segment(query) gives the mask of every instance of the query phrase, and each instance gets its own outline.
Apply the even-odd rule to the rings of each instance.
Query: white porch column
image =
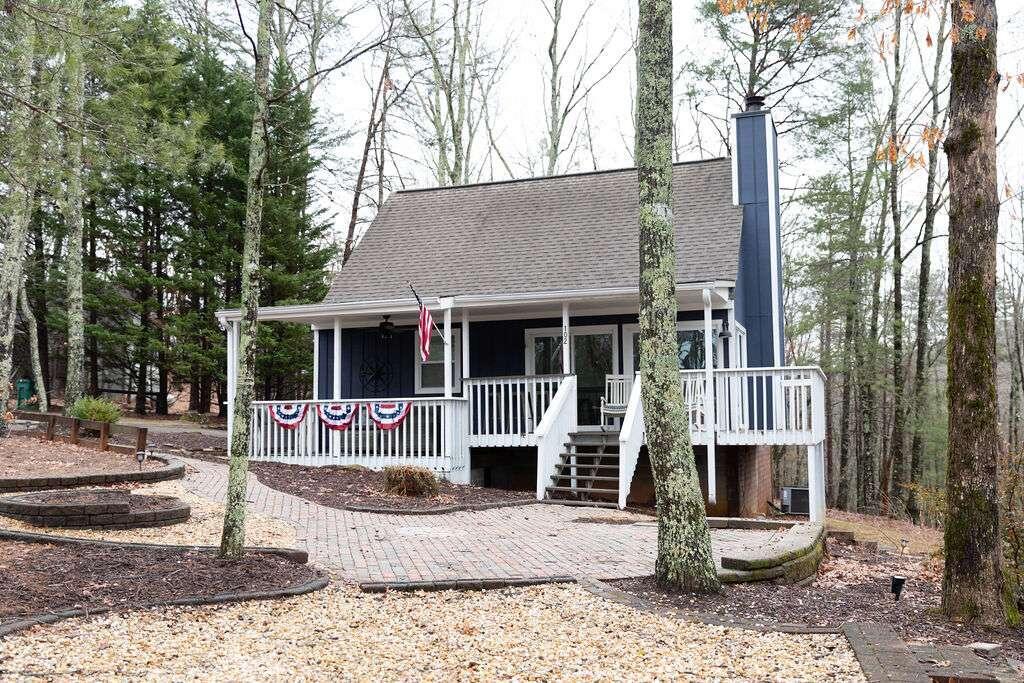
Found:
[[[728,339],[729,351],[729,368],[741,368],[740,361],[741,352],[739,342],[739,337],[736,325],[734,302],[730,302],[727,313],[729,330],[731,335]]]
[[[571,374],[571,345],[569,309],[568,302],[563,302],[562,307],[562,374]]]
[[[714,368],[714,351],[715,341],[713,337],[713,330],[711,308],[711,294],[709,289],[703,289],[704,315],[704,335],[705,381],[704,405],[706,436],[708,501],[711,505],[717,502],[716,490],[717,486],[716,473],[715,440],[716,436],[715,401]]]
[[[319,331],[315,326],[311,325],[311,329],[313,337],[313,382],[312,395],[314,400],[319,400],[319,355],[320,351],[319,336]]]
[[[469,319],[468,310],[463,308],[461,312],[461,374],[463,379],[467,379],[471,376],[470,371],[470,358]],[[465,389],[462,396],[466,397]]]
[[[807,447],[809,502],[810,522],[824,524],[826,507],[825,500],[824,456],[824,441]]]
[[[236,335],[237,329],[237,324],[230,320],[227,324],[226,337],[227,344],[226,375],[227,395],[226,399],[227,405],[227,422],[228,452],[230,455],[234,416],[234,402],[236,390],[237,374],[237,356],[238,340]]]
[[[333,347],[333,368],[332,397],[336,400],[341,399],[341,323],[340,318],[335,317],[334,322]]]
[[[444,398],[451,398],[453,393],[452,387],[453,383],[452,360],[453,362],[452,347],[452,337],[451,333],[452,313],[450,306],[444,309],[443,314],[444,358]]]

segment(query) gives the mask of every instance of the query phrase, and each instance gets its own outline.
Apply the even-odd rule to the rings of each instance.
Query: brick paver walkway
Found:
[[[384,582],[495,579],[530,579],[569,575],[611,579],[653,574],[656,546],[656,527],[652,524],[611,524],[578,521],[624,514],[603,509],[554,505],[534,505],[433,515],[397,515],[353,512],[331,508],[266,487],[250,474],[247,497],[252,510],[294,524],[299,545],[308,551],[311,562],[341,574],[344,578],[359,582]],[[216,463],[188,460],[191,466],[183,484],[191,493],[222,502],[226,494],[227,467]],[[764,544],[778,532],[718,529],[712,531],[716,560],[724,548]],[[639,523],[650,518],[632,514]]]

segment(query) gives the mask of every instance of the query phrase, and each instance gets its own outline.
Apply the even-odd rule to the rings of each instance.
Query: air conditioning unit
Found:
[[[784,513],[799,515],[809,515],[809,489],[805,487],[782,487],[780,496],[781,500],[781,506]]]

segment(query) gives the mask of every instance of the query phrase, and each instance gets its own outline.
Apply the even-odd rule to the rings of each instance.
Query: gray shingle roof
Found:
[[[423,296],[509,294],[601,288],[637,287],[638,277],[637,174],[635,169],[618,170],[456,187],[394,192],[382,208],[346,266],[337,274],[324,303],[402,299],[409,296],[408,282],[412,282]],[[731,169],[728,158],[674,165],[674,215],[677,237],[677,283],[736,280],[743,209],[732,204]]]

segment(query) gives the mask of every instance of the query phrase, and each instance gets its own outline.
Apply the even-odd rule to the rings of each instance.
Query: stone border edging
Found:
[[[162,495],[139,495],[128,493],[123,502],[101,503],[49,503],[32,500],[33,497],[46,496],[54,491],[39,491],[0,497],[0,516],[18,520],[39,527],[58,529],[122,530],[140,528],[153,528],[187,522],[192,508],[178,497]],[[162,504],[148,511],[131,509],[132,501],[158,501]]]
[[[48,477],[22,477],[0,478],[0,493],[32,492],[42,490],[76,488],[75,487],[135,482],[140,483],[152,483],[174,479],[182,479],[185,474],[185,462],[163,454],[150,456],[155,460],[165,463],[164,467],[138,471],[130,470],[121,472],[56,476]]]
[[[158,607],[185,606],[197,606],[289,597],[309,593],[326,587],[330,581],[326,573],[319,569],[320,575],[300,584],[279,589],[258,591],[227,591],[208,597],[191,596],[164,601],[149,602],[131,606],[130,610],[148,609]],[[104,547],[180,551],[206,551],[217,550],[217,546],[192,546],[139,543],[122,543],[21,532],[8,531],[0,529],[0,540],[12,540],[32,543],[70,545],[88,545]],[[51,624],[65,619],[109,613],[111,608],[101,607],[95,609],[75,608],[33,615],[5,624],[0,624],[0,638],[38,625]],[[245,547],[246,551],[277,555],[299,564],[307,564],[308,552],[299,549],[256,547]]]
[[[718,614],[688,610],[676,607],[663,606],[646,599],[621,590],[601,580],[588,577],[578,580],[579,585],[592,594],[618,604],[627,606],[654,615],[688,620],[711,625],[732,628],[739,628],[761,632],[773,632],[793,634],[838,634],[842,630],[837,627],[818,627],[805,624],[765,624],[737,617],[727,617]]]
[[[346,505],[335,508],[352,512],[378,514],[405,515],[431,515],[444,514],[463,511],[477,511],[509,507],[516,507],[540,503],[537,499],[519,499],[517,500],[472,504],[463,504],[437,508],[404,508],[400,509],[382,508],[377,508],[370,506]],[[273,487],[261,481],[268,489]]]
[[[548,577],[493,579],[455,579],[430,581],[361,582],[357,585],[361,591],[367,593],[381,593],[389,591],[431,591],[454,590],[485,590],[542,585],[557,583],[577,583],[579,579],[566,575],[557,575]]]

